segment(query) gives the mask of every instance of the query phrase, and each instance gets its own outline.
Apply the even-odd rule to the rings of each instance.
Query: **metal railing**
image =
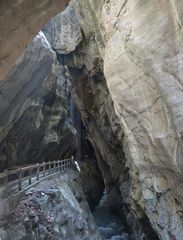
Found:
[[[57,172],[70,168],[74,163],[74,159],[73,157],[69,159],[59,160],[51,162],[44,162],[40,164],[39,163],[34,165],[29,166],[20,168],[13,170],[7,170],[2,173],[0,173],[0,188],[4,188],[5,195],[7,196],[11,194],[19,192],[25,188],[47,177]]]

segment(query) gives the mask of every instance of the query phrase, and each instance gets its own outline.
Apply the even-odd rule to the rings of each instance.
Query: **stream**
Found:
[[[105,190],[103,196],[101,199],[98,206],[97,205],[93,213],[94,218],[97,225],[102,235],[104,240],[128,240],[130,239],[127,232],[125,232],[125,228],[124,225],[119,216],[115,215],[110,212],[110,208],[108,202],[108,198],[107,193]]]

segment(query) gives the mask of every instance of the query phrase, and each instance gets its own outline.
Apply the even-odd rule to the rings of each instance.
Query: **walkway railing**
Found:
[[[69,159],[59,160],[51,162],[46,162],[25,167],[20,168],[13,170],[6,171],[2,173],[0,173],[0,187],[4,187],[5,195],[7,196],[11,194],[14,194],[23,190],[34,183],[35,183],[55,173],[69,168],[74,164],[74,160],[73,157]]]

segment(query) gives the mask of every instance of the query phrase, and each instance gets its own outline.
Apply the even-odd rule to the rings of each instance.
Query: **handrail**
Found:
[[[59,171],[61,171],[67,169],[72,166],[73,166],[74,162],[74,158],[72,157],[70,158],[61,160],[45,162],[39,164],[39,163],[33,165],[20,168],[11,170],[9,171],[7,170],[2,173],[0,173],[0,177],[1,185],[3,181],[3,186],[4,186],[8,196],[9,192],[9,186],[15,186],[14,190],[20,192],[24,188],[23,184],[25,184],[25,181],[28,180],[28,185],[31,185],[33,181],[36,182],[43,178]]]

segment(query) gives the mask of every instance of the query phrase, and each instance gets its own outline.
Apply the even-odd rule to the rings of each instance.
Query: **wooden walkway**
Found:
[[[25,167],[3,172],[4,173],[0,173],[0,189],[4,188],[3,189],[3,197],[6,198],[15,194],[25,189],[26,189],[39,181],[44,179],[60,171],[62,171],[72,167],[74,165],[74,161],[73,157],[69,159],[59,160],[51,162],[46,162]]]

